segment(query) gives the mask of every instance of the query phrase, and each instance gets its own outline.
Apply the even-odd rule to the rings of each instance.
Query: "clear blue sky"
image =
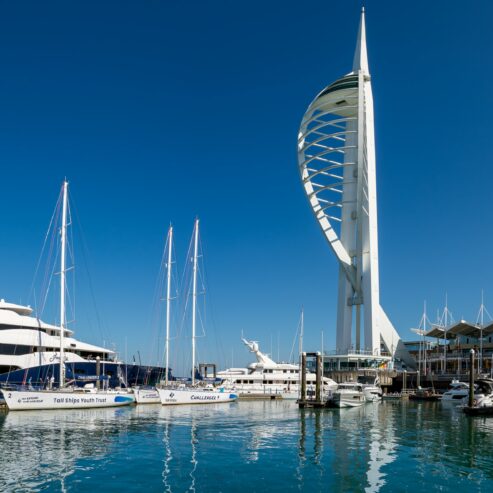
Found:
[[[220,350],[201,348],[201,359],[216,360],[220,366],[245,363],[251,359],[239,341],[240,330],[270,351],[272,338],[276,358],[279,333],[281,358],[288,358],[302,304],[305,308],[306,348],[317,349],[323,329],[327,348],[334,346],[337,264],[313,218],[299,180],[296,159],[296,138],[300,119],[313,97],[328,84],[351,70],[361,1],[142,1],[92,1],[0,1],[0,135],[1,187],[0,296],[14,302],[34,302],[27,299],[42,242],[63,178],[67,175],[88,248],[88,261],[100,322],[84,287],[77,288],[76,336],[94,343],[113,341],[123,353],[126,337],[129,357],[139,349],[143,359],[150,359],[158,340],[151,323],[154,288],[167,227],[172,220],[177,236],[178,266],[182,269],[195,215],[201,217],[208,290],[208,339],[221,341]],[[381,303],[403,338],[413,337],[408,328],[418,323],[425,298],[432,314],[442,308],[446,291],[454,317],[475,319],[483,288],[486,305],[493,307],[493,263],[488,255],[493,238],[490,198],[493,183],[491,133],[493,58],[492,2],[484,0],[471,2],[429,1],[400,2],[366,1],[369,58],[375,99],[381,284]],[[57,314],[45,313],[42,317],[52,322]],[[76,251],[78,273],[83,262]]]

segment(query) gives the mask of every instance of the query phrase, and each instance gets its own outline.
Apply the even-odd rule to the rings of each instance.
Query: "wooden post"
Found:
[[[301,384],[300,401],[303,402],[306,400],[306,354],[307,353],[303,352],[301,358]]]
[[[469,386],[469,400],[468,405],[469,407],[473,407],[474,397],[474,357],[475,353],[474,349],[470,349],[470,365]]]
[[[100,360],[101,360],[100,356],[97,356],[96,359],[96,374],[98,378],[97,379],[96,386],[99,391],[100,387]]]
[[[316,357],[316,389],[315,398],[316,402],[321,403],[322,401],[322,387],[323,389],[322,380],[322,364],[323,362],[322,357],[320,352],[317,352]]]

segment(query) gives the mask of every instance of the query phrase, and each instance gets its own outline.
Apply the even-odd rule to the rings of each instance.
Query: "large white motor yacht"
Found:
[[[46,323],[37,318],[32,316],[32,307],[9,303],[1,298],[0,303],[0,374],[15,370],[32,368],[55,363],[59,363],[60,327]],[[99,356],[101,360],[111,360],[114,356],[114,352],[108,349],[82,342],[73,338],[73,332],[65,328],[65,358],[66,364],[81,362],[85,362],[89,359],[95,360]]]
[[[300,389],[300,369],[298,364],[284,363],[277,363],[268,356],[260,351],[258,343],[241,338],[243,342],[256,357],[257,361],[252,363],[246,368],[231,368],[217,373],[217,377],[221,379],[225,387],[233,389],[238,393],[239,397],[245,397],[253,395],[264,395],[279,396],[285,399],[298,399]],[[337,388],[337,383],[331,379],[323,377],[324,393],[329,393]],[[316,374],[307,372],[307,389],[315,388]]]
[[[58,382],[60,357],[60,326],[46,323],[33,315],[32,307],[11,303],[0,298],[0,385],[17,385],[28,384],[45,386],[53,379]],[[77,381],[82,385],[86,382],[94,382],[97,377],[98,361],[100,365],[100,372],[107,380],[106,384],[110,387],[117,387],[123,384],[144,385],[150,382],[159,381],[164,374],[165,369],[134,364],[125,364],[117,361],[115,352],[109,349],[83,342],[73,337],[73,331],[64,328],[64,358],[66,366],[67,377]]]

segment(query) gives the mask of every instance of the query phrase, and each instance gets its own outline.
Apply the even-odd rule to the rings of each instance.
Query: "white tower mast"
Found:
[[[65,296],[66,274],[66,241],[67,219],[67,202],[68,182],[65,180],[63,184],[62,213],[61,238],[61,255],[60,278],[60,388],[64,387],[65,383],[64,332],[66,324]]]
[[[167,273],[167,294],[166,301],[167,299],[166,312],[166,336],[165,359],[165,385],[168,386],[169,362],[169,346],[170,324],[170,314],[171,292],[171,274],[172,256],[173,234],[173,227],[170,225],[168,233],[168,250]]]
[[[298,140],[298,159],[301,178],[313,212],[325,236],[339,263],[339,271],[336,348],[339,354],[344,354],[351,350],[354,340],[356,350],[361,349],[361,325],[364,327],[364,349],[379,357],[382,342],[387,351],[413,365],[413,362],[394,328],[380,305],[379,296],[378,239],[376,184],[376,168],[373,115],[373,101],[366,43],[365,13],[363,8],[352,72],[326,87],[309,106],[301,123]]]
[[[193,281],[192,304],[192,385],[196,384],[195,383],[195,349],[196,327],[196,311],[197,289],[197,274],[198,252],[198,243],[199,221],[198,217],[195,221],[194,251],[193,264]]]

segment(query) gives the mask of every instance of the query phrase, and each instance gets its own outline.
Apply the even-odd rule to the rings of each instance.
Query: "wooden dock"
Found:
[[[271,394],[261,393],[253,394],[254,393],[250,394],[239,395],[238,400],[250,401],[251,400],[281,400],[283,399],[281,394]]]

